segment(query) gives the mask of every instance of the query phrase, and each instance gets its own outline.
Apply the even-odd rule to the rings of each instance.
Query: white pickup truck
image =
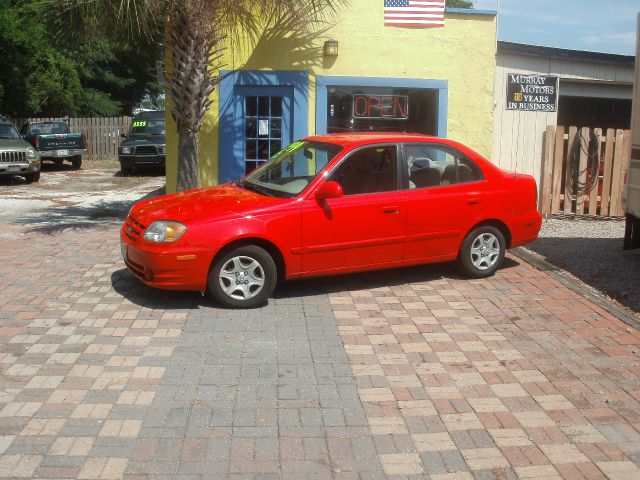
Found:
[[[632,146],[631,157],[625,187],[623,193],[623,203],[625,212],[626,222],[624,245],[624,249],[633,249],[640,248],[640,60],[640,13],[638,17],[637,40],[636,68],[635,72],[634,91],[632,113]]]

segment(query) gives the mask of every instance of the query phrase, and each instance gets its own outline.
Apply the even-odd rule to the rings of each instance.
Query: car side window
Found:
[[[408,171],[409,189],[417,189],[450,185],[461,183],[467,183],[482,180],[482,173],[477,165],[460,153],[437,145],[405,145],[405,151],[406,163]]]
[[[397,181],[397,150],[395,146],[379,146],[364,148],[355,152],[345,159],[331,175],[330,179],[340,184],[345,195],[351,195],[392,191],[396,189]]]

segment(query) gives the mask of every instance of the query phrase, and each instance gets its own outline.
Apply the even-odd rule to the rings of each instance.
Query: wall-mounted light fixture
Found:
[[[325,41],[323,50],[324,56],[329,57],[337,57],[338,55],[338,41],[334,39],[328,39],[330,40]]]

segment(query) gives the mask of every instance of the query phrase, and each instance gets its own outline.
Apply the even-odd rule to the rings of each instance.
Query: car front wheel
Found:
[[[275,289],[277,281],[277,272],[274,260],[264,249],[254,245],[247,245],[235,249],[223,255],[215,261],[210,271],[208,279],[208,289],[213,298],[221,305],[232,308],[251,308],[264,305]]]
[[[40,171],[31,173],[25,175],[25,180],[27,184],[38,182],[40,178]]]
[[[502,262],[504,258],[506,247],[504,236],[500,230],[491,226],[483,226],[475,229],[466,236],[461,246],[458,257],[458,263],[464,273],[472,277],[481,278],[487,277],[493,275]]]

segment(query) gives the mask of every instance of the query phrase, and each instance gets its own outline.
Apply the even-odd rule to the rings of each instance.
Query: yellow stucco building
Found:
[[[416,132],[448,137],[460,141],[490,158],[493,139],[493,92],[496,48],[496,11],[446,9],[444,28],[404,28],[384,25],[383,1],[351,0],[350,5],[338,13],[334,25],[310,41],[293,38],[287,32],[267,31],[253,41],[245,39],[242,47],[228,47],[223,62],[226,66],[201,130],[199,150],[201,185],[210,185],[238,179],[291,141],[308,135],[333,132],[378,130]],[[171,114],[167,111],[167,192],[175,191],[177,176],[177,138]],[[330,50],[337,45],[337,55]]]

